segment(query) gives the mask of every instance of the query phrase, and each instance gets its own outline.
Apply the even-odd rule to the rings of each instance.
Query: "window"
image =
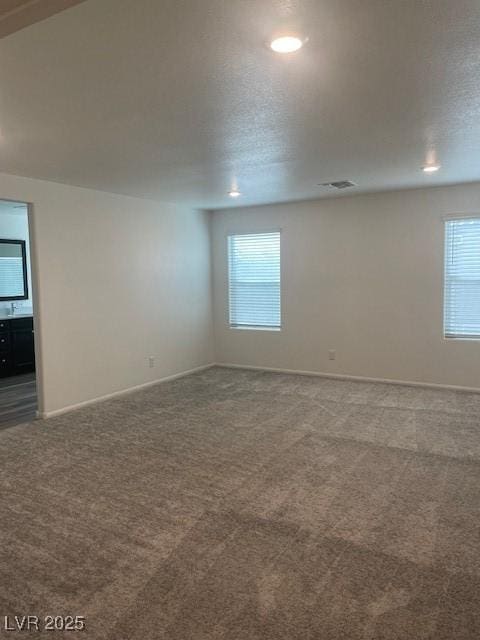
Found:
[[[229,286],[229,316],[230,326],[239,328],[246,327],[279,330],[281,326],[280,293],[280,232],[233,235],[228,236]]]
[[[480,217],[474,218],[454,219],[446,221],[445,232],[445,287],[444,310],[444,332],[446,338],[480,338]]]

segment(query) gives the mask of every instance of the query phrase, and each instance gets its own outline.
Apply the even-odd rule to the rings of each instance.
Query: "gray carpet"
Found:
[[[129,640],[204,640],[478,639],[480,635],[480,395],[216,368],[49,420],[0,431],[0,581],[0,616],[20,614],[86,615],[87,631],[41,633],[41,637]]]

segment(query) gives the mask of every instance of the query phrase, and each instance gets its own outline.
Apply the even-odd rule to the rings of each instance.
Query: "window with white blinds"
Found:
[[[280,256],[280,232],[231,235],[228,238],[229,284],[229,316],[230,326],[239,328],[244,327],[254,327],[278,330],[281,326]]]
[[[444,307],[444,332],[446,338],[480,338],[480,217],[447,220],[445,224],[445,284]]]
[[[0,297],[13,297],[22,298],[25,294],[25,289],[23,265],[22,257],[16,257],[0,256]]]

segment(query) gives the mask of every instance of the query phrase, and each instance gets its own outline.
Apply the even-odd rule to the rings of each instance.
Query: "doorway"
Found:
[[[37,391],[34,340],[32,282],[28,207],[28,203],[0,200],[0,430],[36,419],[37,405]]]

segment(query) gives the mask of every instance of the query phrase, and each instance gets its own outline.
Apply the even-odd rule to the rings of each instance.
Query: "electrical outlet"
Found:
[[[329,360],[335,360],[336,358],[336,351],[334,350],[329,350],[328,352],[328,356]]]
[[[154,356],[150,356],[148,359],[150,369],[151,367],[152,369],[155,365],[155,360]]]

